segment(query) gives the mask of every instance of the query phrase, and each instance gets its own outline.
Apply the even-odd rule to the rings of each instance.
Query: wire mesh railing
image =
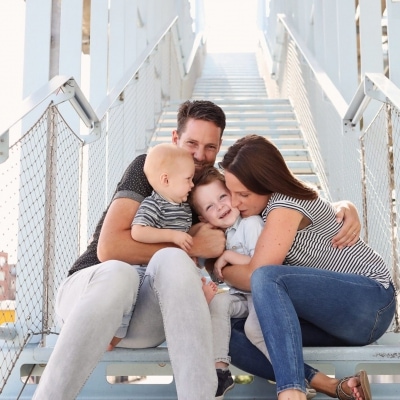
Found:
[[[65,276],[65,270],[59,266],[71,263],[78,253],[79,189],[79,171],[83,141],[73,133],[56,108],[50,105],[36,123],[19,139],[10,146],[8,159],[0,165],[1,193],[2,202],[1,207],[2,221],[0,225],[0,241],[2,249],[8,256],[8,264],[13,264],[16,271],[15,291],[8,296],[15,296],[15,321],[1,325],[0,351],[2,358],[0,380],[4,383],[25,344],[33,335],[48,333],[53,329],[57,330],[54,323],[54,293],[61,281]],[[2,286],[9,286],[13,276],[4,274]]]
[[[8,158],[0,164],[0,303],[1,307],[0,314],[0,394],[27,341],[45,345],[47,334],[59,332],[54,309],[55,293],[74,261],[86,247],[98,221],[112,197],[114,189],[127,166],[137,155],[146,151],[163,109],[170,102],[180,102],[197,78],[197,71],[187,71],[183,77],[178,66],[182,61],[176,45],[172,26],[147,56],[126,84],[116,100],[112,103],[100,120],[98,139],[88,144],[75,130],[76,114],[68,102],[60,106],[51,102],[35,122],[31,123],[32,117],[28,115],[6,132],[9,143]]]
[[[399,193],[400,179],[400,166],[399,162],[400,152],[400,111],[389,102],[382,105],[378,113],[371,123],[365,130],[360,139],[362,176],[363,222],[365,229],[365,240],[377,251],[382,254],[391,270],[393,280],[397,289],[400,289],[399,242],[400,211],[396,193]],[[397,312],[394,330],[399,331],[399,314]]]
[[[352,201],[358,209],[362,222],[362,236],[377,252],[381,254],[389,267],[398,293],[400,288],[400,267],[398,258],[399,244],[399,205],[395,195],[399,193],[400,177],[399,161],[400,153],[400,129],[399,118],[400,90],[382,74],[366,74],[350,106],[345,103],[347,110],[343,107],[343,100],[332,83],[312,57],[307,58],[307,50],[299,47],[301,41],[292,36],[293,32],[285,26],[284,32],[279,36],[280,58],[273,61],[279,64],[279,75],[274,77],[273,90],[283,97],[288,97],[292,104],[313,159],[324,191],[329,200],[336,201],[346,199]],[[399,310],[400,303],[398,300],[396,318],[389,331],[400,332]],[[260,46],[264,52],[269,46]],[[283,21],[282,26],[287,24]]]

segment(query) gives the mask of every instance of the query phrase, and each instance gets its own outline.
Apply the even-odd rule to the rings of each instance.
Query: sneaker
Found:
[[[217,369],[218,383],[218,388],[214,399],[223,400],[224,398],[225,393],[234,387],[234,383],[233,379],[229,370],[224,371],[220,369]]]

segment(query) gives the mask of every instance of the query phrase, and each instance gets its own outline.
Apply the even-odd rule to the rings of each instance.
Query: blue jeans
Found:
[[[395,313],[395,292],[392,285],[387,289],[372,279],[359,275],[338,273],[314,268],[287,266],[270,266],[257,269],[252,275],[251,284],[254,304],[268,349],[273,367],[258,349],[245,338],[242,320],[233,320],[230,348],[231,363],[252,374],[276,381],[278,393],[287,389],[297,389],[305,392],[305,378],[310,382],[317,371],[303,362],[302,346],[362,346],[372,343],[382,336],[389,327]]]

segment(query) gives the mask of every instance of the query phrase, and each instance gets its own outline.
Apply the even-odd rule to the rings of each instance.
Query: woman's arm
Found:
[[[261,266],[274,265],[281,265],[291,247],[300,224],[303,218],[303,214],[295,210],[287,208],[278,208],[273,210],[269,213],[262,231],[257,243],[254,254],[249,264],[228,266],[223,269],[223,280],[233,286],[243,290],[250,290],[250,278],[253,271]]]
[[[332,239],[332,245],[335,247],[342,248],[353,245],[358,241],[361,230],[361,226],[359,217],[358,212],[354,204],[348,201],[341,201],[332,204],[336,209],[336,219],[339,224],[343,221],[343,225],[337,234]]]
[[[222,269],[228,265],[243,265],[247,264],[251,261],[251,257],[247,255],[238,253],[234,251],[230,250],[225,250],[223,254],[216,260],[214,265],[213,270],[214,275],[220,278],[222,277]]]

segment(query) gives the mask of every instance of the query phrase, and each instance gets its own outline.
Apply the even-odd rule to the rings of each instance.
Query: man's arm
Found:
[[[126,262],[130,264],[147,264],[154,253],[158,250],[167,246],[167,244],[145,244],[133,240],[131,236],[131,223],[139,207],[140,203],[134,200],[127,198],[118,198],[111,203],[104,220],[99,239],[97,250],[97,256],[101,262],[114,259]]]
[[[139,207],[140,203],[131,199],[125,198],[118,198],[111,203],[104,220],[99,239],[97,250],[97,256],[101,262],[109,260],[117,260],[124,261],[130,264],[147,264],[155,252],[161,248],[170,247],[176,247],[171,243],[146,244],[134,241],[131,236],[131,223]],[[220,230],[212,228],[210,224],[203,224],[197,230],[193,238],[193,245],[188,255],[198,257],[210,258],[219,256],[223,251],[225,247],[225,240],[224,233]]]

